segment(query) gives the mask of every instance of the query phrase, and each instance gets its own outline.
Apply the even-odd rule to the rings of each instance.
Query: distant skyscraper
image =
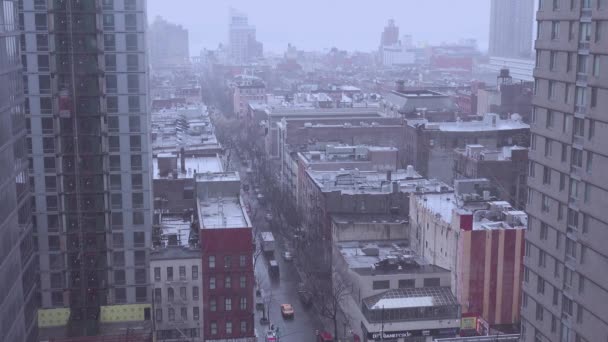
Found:
[[[399,29],[395,24],[394,19],[389,19],[388,24],[384,29],[384,30],[381,35],[381,39],[380,46],[388,46],[397,44],[399,41]]]
[[[229,25],[229,53],[231,61],[238,64],[246,63],[262,56],[263,52],[263,47],[261,43],[256,40],[256,28],[248,23],[248,18],[246,14],[231,8],[230,12]]]
[[[171,23],[158,16],[150,26],[149,34],[150,46],[150,62],[153,69],[167,67],[182,66],[189,63],[189,49],[188,30],[179,25]]]
[[[0,341],[37,341],[37,321],[36,317],[37,299],[35,288],[37,277],[37,266],[34,256],[35,248],[32,235],[31,206],[31,190],[29,185],[26,136],[26,123],[23,90],[23,82],[19,51],[18,1],[3,1],[0,5],[0,18],[2,18],[0,41],[0,194]]]
[[[608,104],[608,57],[606,48],[608,44],[606,17],[608,5],[605,1],[542,1],[538,13],[538,29],[534,104],[531,128],[531,148],[529,156],[528,199],[529,229],[526,235],[526,244],[522,308],[522,335],[525,342],[551,341],[576,342],[605,341],[608,337],[608,188],[607,176],[608,122],[606,115]]]
[[[532,44],[534,13],[534,0],[492,0],[491,7],[489,51],[490,56],[495,57],[522,58],[531,58],[532,54]]]
[[[103,1],[58,0],[54,1],[23,0],[21,13],[24,25],[22,58],[26,67],[25,81],[28,94],[27,110],[30,130],[28,147],[31,151],[30,164],[35,193],[35,219],[39,255],[40,297],[42,308],[69,308],[69,334],[77,335],[94,333],[102,306],[127,303],[149,303],[150,297],[148,271],[148,256],[151,238],[151,157],[149,139],[148,84],[146,48],[146,2],[139,0]]]

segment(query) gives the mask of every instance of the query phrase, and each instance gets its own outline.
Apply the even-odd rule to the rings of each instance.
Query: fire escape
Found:
[[[56,128],[56,142],[59,147],[58,158],[60,186],[60,213],[64,228],[65,240],[67,290],[71,312],[67,330],[71,336],[93,335],[97,333],[101,305],[107,304],[107,294],[108,252],[106,240],[109,224],[107,181],[107,136],[105,126],[105,98],[103,94],[103,71],[100,67],[103,37],[100,24],[101,12],[100,1],[82,0],[56,0],[49,2],[50,43],[55,45],[51,50],[52,82]]]

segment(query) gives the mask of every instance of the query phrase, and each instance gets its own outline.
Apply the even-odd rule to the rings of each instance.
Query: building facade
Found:
[[[154,22],[150,26],[149,32],[150,48],[150,63],[155,71],[159,69],[170,67],[177,67],[189,65],[189,37],[188,30],[179,25],[168,22],[161,17],[156,17]]]
[[[605,271],[608,264],[608,212],[608,191],[606,179],[608,140],[605,135],[608,131],[608,123],[605,114],[608,103],[608,26],[608,8],[604,1],[542,1],[537,14],[539,33],[536,43],[537,61],[535,72],[535,88],[528,184],[529,188],[527,210],[529,217],[529,232],[526,237],[526,249],[523,290],[522,319],[522,334],[525,341],[602,341],[608,337],[608,308],[604,305],[608,300],[608,275]]]
[[[254,327],[254,270],[253,259],[254,245],[252,226],[240,196],[240,178],[237,172],[224,172],[226,173],[200,174],[196,177],[196,195],[199,224],[200,247],[202,255],[202,291],[204,324],[202,328],[205,341],[219,341],[252,342],[256,341]]]
[[[32,234],[31,205],[31,190],[29,181],[26,142],[26,123],[24,101],[22,72],[19,51],[19,34],[18,1],[4,1],[0,6],[0,15],[3,19],[0,40],[0,82],[2,86],[0,93],[0,166],[0,253],[0,327],[0,341],[37,341],[37,323],[36,310],[38,306],[36,293],[37,261],[34,256],[35,247]]]
[[[148,254],[151,238],[151,158],[149,142],[148,83],[146,48],[146,2],[142,0],[90,1],[44,1],[24,0],[21,10],[24,30],[21,42],[25,87],[28,93],[26,108],[30,125],[28,147],[30,152],[37,238],[40,264],[40,296],[42,309],[63,308],[69,313],[69,335],[96,334],[102,307],[119,304],[149,303],[150,299],[148,268]]]
[[[502,57],[523,58],[530,59],[532,55],[532,44],[534,13],[534,1],[524,0],[505,1],[499,0],[492,0],[491,4],[490,23],[490,37],[489,54],[492,56]],[[564,7],[566,5],[564,0]]]
[[[245,64],[263,55],[263,47],[261,43],[256,40],[256,30],[255,26],[249,24],[248,17],[245,13],[232,9],[230,10],[229,25],[229,32],[228,51],[231,62],[238,64]]]

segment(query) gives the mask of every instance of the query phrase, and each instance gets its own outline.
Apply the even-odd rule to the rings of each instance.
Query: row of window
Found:
[[[218,335],[219,331],[218,330],[218,326],[217,322],[213,321],[209,323],[209,334],[213,336]],[[234,333],[233,328],[233,324],[230,320],[225,323],[225,327],[224,331],[225,335],[231,335]],[[244,334],[248,333],[248,326],[247,321],[241,321],[240,324],[240,334]]]
[[[163,278],[167,281],[174,281],[174,268],[175,267],[171,266],[166,267],[165,278]],[[188,280],[187,270],[187,266],[178,266],[179,280]],[[192,265],[191,268],[190,279],[195,280],[199,279],[199,269],[197,265]],[[154,281],[161,281],[162,277],[161,276],[161,267],[154,267]]]
[[[539,329],[535,328],[531,323],[522,318],[521,333],[525,340],[527,341],[528,325],[532,326],[534,342],[539,342],[552,341],[552,339],[544,336]],[[587,340],[577,333],[573,331],[563,322],[561,322],[559,333],[559,341],[571,341],[571,335],[574,335],[574,342],[588,342]],[[557,330],[557,325],[560,319],[552,315],[551,329],[554,334]]]
[[[126,10],[137,10],[137,0],[123,0],[124,5],[123,9]],[[114,0],[103,0],[102,3],[102,9],[105,10],[113,10],[117,9],[115,7]]]
[[[57,165],[55,157],[43,157],[43,170],[37,170],[46,173],[55,174],[57,170]],[[130,163],[130,171],[139,171],[143,170],[142,165],[142,156],[139,154],[129,155]],[[122,155],[111,155],[109,157],[110,171],[121,171],[121,159]],[[29,170],[34,171],[33,163],[33,158],[28,158],[29,166]]]
[[[550,10],[557,11],[565,9],[567,5],[569,10],[573,10],[577,9],[577,5],[580,4],[580,9],[587,10],[594,8],[599,10],[603,10],[607,8],[607,0],[539,0],[538,5],[538,9],[539,11],[552,9]],[[549,4],[552,6],[549,8]]]
[[[233,309],[233,303],[232,298],[226,297],[223,301],[223,307],[219,309],[219,311],[232,311]],[[209,298],[209,310],[212,312],[217,312],[218,310],[218,300],[214,297]],[[247,311],[248,307],[247,298],[245,297],[240,297],[239,304],[239,309],[242,311]]]
[[[135,31],[138,29],[137,20],[137,14],[131,13],[125,13],[124,16],[124,26],[125,30],[130,31]],[[108,30],[113,31],[116,27],[115,22],[115,18],[120,14],[103,14],[103,26],[104,30]]]
[[[380,280],[372,282],[372,290],[382,290],[390,288],[390,280]],[[423,278],[423,287],[440,287],[440,278]],[[399,279],[397,288],[415,288],[415,279]]]
[[[216,276],[211,276],[210,275],[208,285],[209,283],[209,289],[214,289],[219,288],[218,279]],[[223,279],[223,288],[224,288],[228,289],[233,288],[232,281],[232,276],[228,275],[226,275]],[[244,275],[240,275],[239,278],[239,287],[243,289],[247,287],[247,277]]]
[[[161,288],[154,288],[154,300],[157,302],[162,302],[163,295]],[[175,290],[171,287],[167,287],[167,301],[171,302],[175,301]],[[179,287],[179,298],[184,301],[188,300],[187,291],[187,287]],[[194,300],[199,300],[199,286],[193,286],[192,288],[191,299]]]
[[[119,304],[127,303],[127,288],[117,287],[113,289],[114,303]],[[140,303],[144,303],[148,302],[147,295],[148,288],[144,286],[142,287],[135,287],[135,298],[136,302]],[[64,291],[55,291],[51,293],[51,304],[54,306],[64,306]]]
[[[546,98],[551,101],[556,101],[560,97],[559,88],[561,88],[563,92],[563,100],[565,104],[570,104],[572,87],[574,87],[574,97],[575,111],[581,113],[585,113],[589,100],[589,108],[597,108],[598,92],[603,91],[596,87],[576,86],[567,83],[550,80],[546,80],[547,84],[547,89]],[[543,83],[545,80],[536,79],[535,81],[534,96],[541,96],[539,89],[541,80]]]
[[[239,258],[239,267],[243,268],[246,267],[251,266],[251,258],[245,255],[240,255]],[[226,268],[232,268],[232,256],[228,255],[227,255],[223,257],[223,267]],[[216,256],[210,255],[212,256],[208,256],[208,267],[214,269],[212,268],[216,268]]]
[[[175,308],[167,308],[167,319],[170,323],[176,321],[175,312]],[[183,322],[188,320],[188,311],[186,307],[181,307],[179,311],[180,313],[180,318],[179,320]],[[192,320],[197,321],[200,319],[200,310],[198,306],[192,307]],[[155,318],[157,322],[163,322],[163,308],[157,308],[155,312]]]
[[[583,233],[587,233],[592,224],[590,223],[593,218],[576,210],[568,208],[566,213],[567,205],[545,194],[540,193],[540,205],[542,213],[550,213],[551,211],[555,211],[557,221],[562,221],[567,213],[567,222],[569,229],[581,229]],[[588,203],[590,200],[593,192],[600,191],[599,188],[595,187],[591,184],[574,179],[570,179],[570,186],[569,199],[574,202],[580,198],[580,192],[584,192],[584,203]],[[529,187],[528,192],[528,205],[533,204],[536,191]],[[560,189],[565,188],[561,184],[565,184],[565,177],[562,173],[560,179]],[[584,190],[579,189],[584,188]]]
[[[595,77],[599,77],[604,56],[597,54],[592,55],[584,54],[578,54],[574,52],[551,51],[547,50],[538,50],[536,56],[536,68],[546,68],[548,65],[548,70],[568,73],[575,70],[579,74],[587,74],[590,72]],[[557,69],[561,64],[565,67],[560,70]],[[548,58],[548,63],[543,62]],[[589,65],[591,61],[593,65]]]
[[[568,35],[567,40],[572,42],[575,38],[575,31],[578,26],[578,39],[579,45],[583,48],[588,48],[588,44],[592,41],[596,43],[600,43],[605,32],[603,32],[605,29],[606,21],[595,20],[592,22],[566,21],[553,20],[551,21],[538,21],[537,28],[537,39],[544,39],[544,30],[546,25],[550,25],[551,40],[557,41],[561,39],[560,28],[564,25],[568,24]]]

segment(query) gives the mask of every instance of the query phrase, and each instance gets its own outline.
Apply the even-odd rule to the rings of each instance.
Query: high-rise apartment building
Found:
[[[606,111],[608,105],[608,2],[597,0],[569,1],[542,1],[537,13],[538,35],[536,42],[537,62],[535,70],[535,88],[528,184],[529,188],[527,210],[529,217],[529,228],[526,234],[526,244],[522,308],[522,333],[525,341],[596,342],[608,339],[608,260],[608,185],[606,174],[608,163],[608,122]]]
[[[518,58],[531,58],[532,48],[534,4],[534,0],[492,0],[491,5],[489,51],[490,56],[495,57]]]
[[[169,67],[176,67],[188,65],[189,61],[189,49],[188,30],[179,25],[168,22],[161,17],[156,17],[154,21],[150,26],[149,32],[150,42],[150,61],[152,68],[156,70]]]
[[[399,43],[399,27],[395,25],[395,21],[392,19],[390,19],[384,29],[381,35],[381,40],[380,45],[381,47],[386,46],[394,45]]]
[[[26,139],[26,121],[24,107],[23,82],[19,50],[19,35],[18,6],[17,1],[2,1],[0,5],[0,216],[0,341],[36,341],[37,335],[36,317],[37,301],[36,291],[37,267],[34,255],[35,249],[32,235],[31,204],[31,191],[28,178]]]
[[[229,19],[229,55],[231,62],[241,64],[249,62],[256,58],[261,57],[263,53],[263,47],[261,43],[256,40],[256,27],[248,23],[248,16],[244,13],[231,8]]]
[[[146,0],[59,0],[55,1],[23,0],[20,17],[24,30],[21,41],[25,88],[27,92],[26,110],[29,121],[28,147],[30,154],[31,182],[34,186],[34,216],[40,263],[39,268],[41,308],[65,308],[69,313],[68,331],[74,335],[83,334],[82,326],[93,327],[85,332],[94,334],[101,307],[119,304],[148,303],[150,299],[148,268],[148,256],[151,237],[151,157],[149,140],[148,85],[146,46]]]

